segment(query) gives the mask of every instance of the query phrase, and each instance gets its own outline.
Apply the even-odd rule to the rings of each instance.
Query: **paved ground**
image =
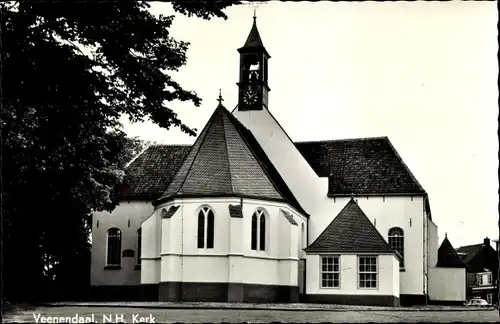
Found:
[[[87,322],[105,323],[106,316],[111,319],[110,323],[124,322],[128,323],[139,322],[141,318],[145,320],[152,319],[157,323],[169,323],[182,322],[186,323],[227,322],[231,323],[252,322],[268,323],[273,322],[332,322],[336,323],[361,322],[449,322],[499,322],[498,311],[492,310],[392,310],[376,310],[348,309],[326,310],[304,310],[300,311],[264,309],[212,309],[190,308],[185,309],[165,308],[104,307],[60,306],[58,307],[25,307],[21,309],[15,309],[3,314],[3,323],[21,322],[40,323],[74,322],[72,323]],[[58,321],[54,318],[66,317]],[[79,319],[71,319],[79,315]]]

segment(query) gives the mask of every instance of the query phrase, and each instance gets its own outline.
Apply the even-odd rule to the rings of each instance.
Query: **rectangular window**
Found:
[[[493,300],[494,294],[492,293],[488,293],[486,297],[487,298],[487,302],[490,304],[494,303],[493,302]]]
[[[492,274],[490,273],[481,273],[477,275],[477,281],[478,285],[492,285]]]
[[[359,256],[358,259],[358,274],[359,288],[368,288],[373,289],[377,288],[378,275],[377,262],[377,256]]]
[[[339,264],[340,258],[337,256],[322,256],[321,259],[321,288],[340,288],[340,262]]]

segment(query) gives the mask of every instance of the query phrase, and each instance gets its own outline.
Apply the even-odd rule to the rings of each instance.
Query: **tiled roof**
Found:
[[[341,211],[319,236],[309,247],[304,250],[307,252],[324,252],[343,253],[341,252],[360,253],[365,252],[386,254],[393,253],[400,257],[395,251],[385,240],[363,212],[354,199],[351,199]]]
[[[438,250],[438,256],[437,267],[463,268],[465,268],[465,264],[460,260],[460,258],[450,242],[446,236]]]
[[[477,254],[481,251],[484,246],[484,244],[474,244],[476,245],[471,245],[460,247],[456,250],[459,254],[459,256],[461,259],[463,263],[468,264],[472,261]]]
[[[367,138],[308,142],[296,142],[295,145],[317,174],[321,177],[329,177],[329,184],[328,195],[332,196],[361,195],[388,194],[425,194],[424,190],[407,167],[387,137]]]
[[[233,116],[221,105],[219,105],[195,142],[158,202],[177,197],[233,196],[283,201],[288,203],[299,211],[305,213],[280,175],[274,167],[252,134]]]
[[[128,199],[138,199],[155,200],[165,190],[183,161],[190,149],[189,145],[153,145],[148,148],[140,155],[127,167],[125,181],[118,189],[120,198],[125,200]]]

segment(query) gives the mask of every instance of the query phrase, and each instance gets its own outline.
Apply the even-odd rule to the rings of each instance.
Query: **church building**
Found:
[[[111,212],[96,212],[93,217],[92,238],[91,285],[96,299],[119,300],[245,302],[306,302],[396,306],[428,303],[433,294],[429,282],[433,280],[440,287],[446,287],[446,268],[433,278],[438,263],[437,227],[432,220],[428,195],[408,168],[387,137],[294,142],[273,116],[268,100],[270,91],[268,69],[270,56],[263,44],[255,19],[244,46],[238,49],[240,60],[237,107],[232,111],[224,107],[220,95],[218,105],[193,145],[152,145],[129,164],[125,181],[118,189],[120,204]],[[444,302],[463,302],[466,288],[458,284],[436,295]],[[459,281],[465,268],[452,268]]]

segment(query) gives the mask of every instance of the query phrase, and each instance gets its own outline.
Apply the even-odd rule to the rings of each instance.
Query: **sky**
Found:
[[[217,99],[221,88],[225,107],[231,110],[236,106],[239,57],[237,49],[243,45],[252,25],[254,8],[257,14],[257,23],[262,40],[271,57],[269,61],[269,109],[294,141],[304,141],[387,136],[417,179],[429,194],[433,220],[437,224],[440,243],[446,234],[454,247],[481,243],[484,237],[498,238],[498,108],[497,13],[496,2],[308,2],[284,3],[276,2],[235,6],[225,10],[229,20],[218,19],[206,20],[177,14],[170,32],[176,39],[190,42],[187,65],[174,74],[174,79],[186,89],[194,91],[204,100],[199,108],[189,103],[173,102],[171,106],[184,123],[201,131],[217,105]],[[150,122],[132,124],[124,117],[124,130],[129,135],[164,144],[192,144],[195,139],[174,128],[167,131]],[[153,14],[174,15],[170,4],[154,2],[150,9]]]

